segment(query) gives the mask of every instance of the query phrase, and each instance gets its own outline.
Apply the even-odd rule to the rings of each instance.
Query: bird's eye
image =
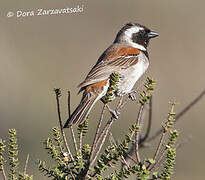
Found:
[[[142,30],[140,30],[139,33],[142,37],[143,36],[146,34],[146,31]]]

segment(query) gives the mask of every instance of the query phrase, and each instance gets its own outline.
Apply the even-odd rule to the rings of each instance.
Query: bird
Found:
[[[151,30],[145,26],[137,23],[130,23],[132,22],[126,24],[120,29],[115,38],[112,44],[104,51],[88,74],[83,82],[79,84],[79,93],[83,92],[82,98],[79,104],[65,123],[64,128],[68,128],[74,124],[79,125],[83,123],[87,117],[95,103],[100,100],[105,103],[103,100],[109,88],[110,84],[110,76],[115,72],[120,75],[119,82],[117,83],[115,91],[113,93],[115,97],[121,97],[128,94],[132,92],[133,87],[140,77],[144,74],[147,69],[149,65],[149,57],[147,49],[150,39],[160,35],[156,32]]]

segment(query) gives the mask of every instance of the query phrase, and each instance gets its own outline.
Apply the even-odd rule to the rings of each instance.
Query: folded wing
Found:
[[[108,77],[114,72],[119,72],[123,69],[126,69],[136,64],[138,61],[139,50],[135,48],[131,47],[127,47],[111,46],[103,53],[96,64],[91,70],[84,81],[79,85],[80,89],[79,93],[80,92],[87,86],[94,83],[110,78]]]

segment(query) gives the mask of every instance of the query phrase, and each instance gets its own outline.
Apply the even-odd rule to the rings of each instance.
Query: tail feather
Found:
[[[66,122],[64,126],[64,128],[68,128],[74,124],[78,124],[76,125],[82,124],[87,117],[94,104],[95,104],[98,96],[95,95],[90,93],[85,93],[87,94],[84,94],[80,103],[70,117]]]

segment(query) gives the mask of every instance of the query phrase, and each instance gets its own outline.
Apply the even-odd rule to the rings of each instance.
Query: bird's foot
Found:
[[[132,101],[136,101],[137,100],[136,95],[136,91],[134,90],[130,92],[128,96]]]

